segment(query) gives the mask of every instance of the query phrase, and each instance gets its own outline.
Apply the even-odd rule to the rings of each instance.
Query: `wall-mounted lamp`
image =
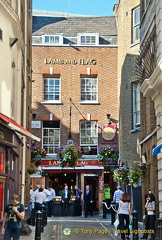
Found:
[[[32,119],[36,119],[36,114],[34,112],[32,115]]]
[[[107,114],[108,124],[109,125],[111,125],[111,121],[110,118],[111,114]]]
[[[111,173],[112,172],[116,169],[117,165],[117,162],[116,162],[112,159],[110,159],[109,165]]]
[[[31,140],[32,145],[35,145],[36,141],[37,140]]]
[[[9,41],[10,48],[11,47],[18,41],[18,38],[10,38]]]

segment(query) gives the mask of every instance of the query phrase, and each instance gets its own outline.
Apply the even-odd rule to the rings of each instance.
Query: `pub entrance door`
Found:
[[[87,185],[89,185],[91,190],[92,190],[93,196],[93,212],[99,211],[98,210],[98,177],[94,176],[85,176],[84,179],[84,183],[85,187]]]

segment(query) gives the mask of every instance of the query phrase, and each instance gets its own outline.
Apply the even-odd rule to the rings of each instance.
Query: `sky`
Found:
[[[95,16],[113,16],[113,7],[115,3],[118,3],[118,0],[32,0],[33,8],[33,9],[40,10],[52,11],[59,12],[64,12],[72,14],[92,15]]]

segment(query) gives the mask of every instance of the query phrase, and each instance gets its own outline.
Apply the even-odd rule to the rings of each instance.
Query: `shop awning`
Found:
[[[104,168],[103,167],[93,166],[88,166],[84,167],[80,167],[70,168],[52,167],[42,167],[42,170],[46,173],[97,173],[102,172]]]
[[[160,153],[162,153],[162,144],[159,144],[159,145],[155,147],[152,151],[152,156],[154,156]]]
[[[20,133],[21,134],[31,138],[32,139],[37,141],[41,141],[39,140],[41,139],[35,136],[30,132],[26,129],[20,125],[15,121],[8,117],[0,113],[0,119],[1,119],[7,123],[10,128]]]

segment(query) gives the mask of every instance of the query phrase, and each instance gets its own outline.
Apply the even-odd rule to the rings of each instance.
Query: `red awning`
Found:
[[[52,169],[46,170],[48,169],[42,171],[45,173],[92,173],[96,174],[97,173],[102,172],[102,169],[92,169],[94,170],[86,169],[69,169],[65,168],[67,169],[59,169],[53,170],[55,169],[51,170]]]
[[[40,138],[39,138],[35,136],[30,132],[26,129],[20,125],[15,121],[8,117],[0,113],[0,119],[1,119],[7,123],[10,128],[24,135],[29,137],[34,140],[39,141],[40,141]]]

